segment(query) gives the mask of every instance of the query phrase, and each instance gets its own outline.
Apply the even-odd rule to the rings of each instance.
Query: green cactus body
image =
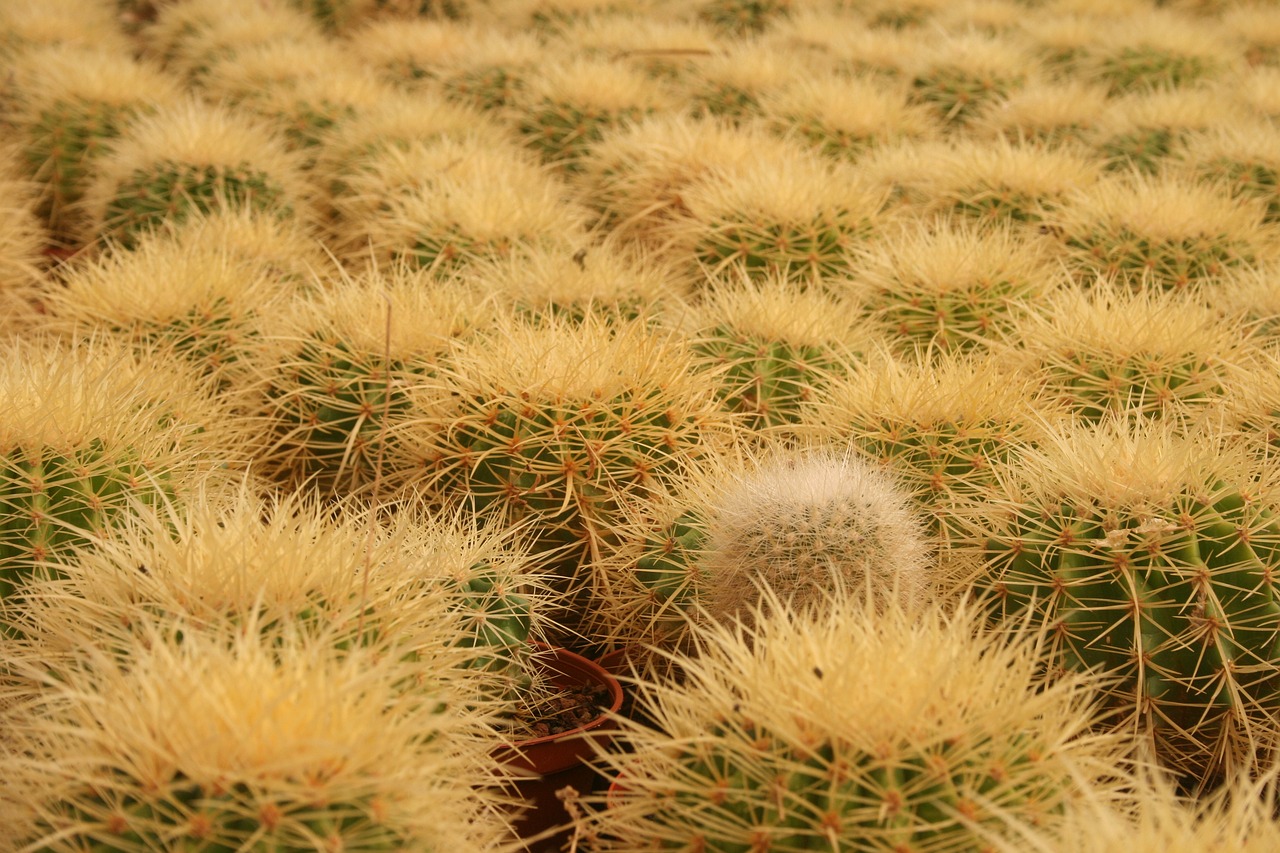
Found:
[[[848,269],[850,262],[850,251],[860,239],[871,233],[870,223],[856,221],[844,210],[817,213],[810,221],[777,222],[729,220],[711,223],[695,247],[695,259],[713,270],[744,269],[749,275],[757,278],[781,272],[800,278],[819,279],[826,276],[836,276]]]
[[[1146,276],[1170,290],[1183,290],[1193,283],[1218,276],[1230,268],[1249,264],[1256,260],[1252,246],[1227,234],[1202,234],[1180,239],[1163,239],[1122,228],[1112,233],[1073,235],[1068,237],[1066,245],[1082,253],[1087,253],[1096,269],[1109,276],[1124,275],[1137,279]]]
[[[500,65],[492,65],[467,70],[446,77],[440,85],[445,96],[455,101],[474,105],[489,112],[513,106],[527,87],[524,78],[518,70]]]
[[[68,208],[81,198],[85,182],[95,158],[141,107],[134,105],[67,101],[53,104],[42,110],[37,119],[28,129],[24,151],[27,164],[47,187],[36,212],[61,233]]]
[[[285,367],[283,375],[270,378],[265,393],[274,435],[272,447],[264,454],[277,477],[293,482],[308,482],[325,491],[340,491],[369,486],[376,477],[376,462],[382,450],[386,423],[404,418],[411,410],[408,386],[421,380],[426,368],[393,359],[389,365],[381,356],[355,351],[340,340],[307,341]]]
[[[1217,66],[1206,57],[1179,54],[1149,46],[1127,46],[1111,55],[1101,57],[1096,63],[1094,73],[1099,81],[1106,85],[1112,96],[1146,88],[1182,86],[1199,81],[1217,71]]]
[[[463,269],[477,259],[500,260],[512,257],[519,249],[521,242],[520,235],[500,235],[487,239],[477,239],[460,228],[446,225],[435,230],[420,232],[410,248],[392,253],[392,261],[406,261],[420,269],[426,269],[442,276]]]
[[[931,106],[937,117],[945,126],[961,126],[980,113],[989,103],[1009,93],[1022,85],[1024,77],[1016,76],[1005,77],[982,73],[956,66],[942,66],[917,76],[911,82],[912,98],[915,102]]]
[[[32,572],[42,571],[75,548],[91,544],[99,537],[108,533],[114,518],[138,502],[151,506],[169,497],[166,474],[150,470],[147,462],[124,450],[109,450],[103,442],[94,440],[79,448],[11,448],[0,460],[0,602],[14,594]]]
[[[1097,148],[1106,161],[1106,168],[1113,171],[1124,171],[1135,170],[1141,173],[1152,174],[1157,172],[1161,164],[1172,152],[1177,144],[1184,138],[1185,134],[1170,127],[1144,127],[1106,138]]]
[[[804,403],[810,400],[824,373],[838,369],[840,361],[833,352],[821,346],[800,344],[745,335],[730,327],[723,326],[713,330],[695,345],[695,350],[712,368],[723,367],[722,371],[716,374],[718,393],[727,410],[744,416],[746,425],[752,429],[762,429],[795,422]]]
[[[1258,160],[1251,161],[1224,157],[1219,157],[1198,165],[1196,172],[1207,180],[1224,183],[1236,196],[1258,199],[1266,204],[1264,222],[1273,223],[1280,222],[1280,169],[1277,164]]]
[[[142,234],[164,222],[179,222],[192,212],[209,213],[223,205],[242,206],[255,210],[274,212],[285,218],[291,213],[284,190],[265,172],[246,164],[232,168],[167,161],[162,161],[147,169],[136,170],[118,185],[106,207],[103,234],[130,248]]]
[[[530,147],[537,151],[546,162],[560,164],[569,171],[578,171],[582,168],[576,161],[585,155],[590,146],[600,140],[607,130],[630,121],[637,121],[645,112],[639,108],[609,109],[544,99],[517,125]]]
[[[731,36],[747,36],[761,33],[777,20],[788,15],[792,5],[791,0],[706,0],[698,6],[697,17],[722,33]]]
[[[1068,353],[1048,364],[1042,373],[1045,397],[1066,407],[1084,421],[1096,423],[1107,417],[1119,416],[1136,418],[1165,416],[1174,413],[1180,406],[1199,407],[1224,395],[1222,362],[1214,355],[1189,352],[1173,358],[1167,353],[1134,352],[1121,354],[1082,351]]]
[[[1193,476],[1157,500],[1108,500],[1108,496],[1048,490],[1010,502],[1008,518],[984,539],[989,567],[978,586],[991,595],[992,613],[1004,622],[1048,629],[1054,671],[1094,672],[1104,680],[1106,700],[1117,716],[1114,722],[1150,737],[1162,761],[1196,788],[1255,760],[1253,731],[1275,717],[1280,676],[1280,593],[1274,580],[1280,555],[1280,523],[1274,503],[1258,495],[1256,484],[1205,480]],[[1136,464],[1165,465],[1163,473],[1173,478],[1187,475],[1171,460],[1150,459]],[[1134,465],[1131,453],[1120,465]]]

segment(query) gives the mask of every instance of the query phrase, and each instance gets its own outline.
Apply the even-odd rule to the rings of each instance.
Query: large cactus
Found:
[[[617,782],[583,827],[594,851],[665,849],[734,851],[985,850],[1024,824],[1051,826],[1064,806],[1089,782],[1113,791],[1117,752],[1115,740],[1090,734],[1089,687],[1081,678],[1044,686],[1037,677],[1035,657],[1028,643],[1008,647],[977,636],[969,614],[915,613],[894,609],[878,614],[847,602],[805,619],[783,608],[748,630],[720,627],[700,633],[696,656],[678,656],[685,678],[645,685],[637,700],[651,724],[623,721],[622,748],[601,758]]]
[[[1274,583],[1280,559],[1280,528],[1275,477],[1212,433],[1180,434],[1171,424],[1156,422],[1135,426],[1112,421],[1097,427],[1072,427],[999,468],[1000,489],[986,501],[1001,509],[997,517],[983,506],[972,532],[988,563],[978,582],[999,625],[1048,631],[1049,666],[1054,673],[1091,671],[1101,680],[1113,726],[1141,736],[1162,762],[1194,788],[1214,784],[1222,775],[1255,765],[1277,713],[1280,651],[1280,596]]]

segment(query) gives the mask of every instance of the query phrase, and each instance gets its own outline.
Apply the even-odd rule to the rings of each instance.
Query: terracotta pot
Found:
[[[564,732],[519,742],[512,747],[501,747],[493,754],[522,777],[515,782],[516,792],[526,801],[527,807],[517,822],[516,829],[521,838],[539,838],[525,845],[531,853],[548,853],[559,850],[569,836],[569,816],[556,792],[568,785],[585,794],[594,786],[598,774],[586,763],[596,754],[593,744],[606,740],[613,725],[609,716],[602,714],[586,725]],[[545,648],[537,656],[548,667],[550,680],[558,686],[567,688],[589,685],[607,688],[610,697],[608,711],[616,713],[622,705],[623,693],[620,682],[598,664],[565,649]],[[563,827],[560,832],[541,837],[556,827]]]

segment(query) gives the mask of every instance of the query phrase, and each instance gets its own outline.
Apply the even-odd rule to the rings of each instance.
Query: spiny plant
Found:
[[[654,81],[641,72],[615,62],[583,57],[572,57],[559,63],[541,66],[537,74],[529,79],[527,92],[514,110],[514,125],[526,144],[546,162],[568,172],[576,172],[583,154],[609,129],[668,108],[671,103],[670,96]]]
[[[916,49],[909,65],[911,96],[913,101],[930,107],[938,120],[949,127],[963,126],[991,101],[1008,95],[1024,85],[1036,62],[1011,39],[995,38],[974,33],[950,34]]]
[[[778,21],[758,40],[774,49],[771,53],[798,55],[805,60],[813,59],[819,67],[825,66],[838,73],[901,82],[904,59],[912,55],[918,40],[917,34],[895,28],[873,25],[867,18],[849,14],[848,8],[801,5],[785,18]]]
[[[252,631],[219,638],[189,632],[178,643],[158,635],[137,643],[124,662],[89,646],[74,665],[63,666],[36,698],[5,720],[21,750],[0,757],[8,784],[0,798],[6,847],[61,851],[101,848],[130,853],[176,847],[199,851],[269,849],[287,853],[318,850],[375,851],[398,849],[499,849],[511,840],[503,799],[493,784],[508,775],[488,753],[486,714],[453,706],[449,691],[405,690],[416,668],[396,657],[364,649],[337,650],[323,639],[291,637],[266,644]]]
[[[365,114],[397,91],[362,68],[327,67],[325,73],[300,77],[291,87],[273,87],[256,93],[238,103],[239,108],[262,118],[276,128],[291,149],[308,151],[304,166],[314,166],[316,151],[327,135],[344,126],[361,123]]]
[[[1187,140],[1178,153],[1178,161],[1201,180],[1224,185],[1236,197],[1258,200],[1265,204],[1264,223],[1280,223],[1280,140],[1272,123],[1239,121],[1217,126]]]
[[[226,106],[204,103],[192,97],[136,119],[98,163],[95,177],[85,190],[83,204],[86,215],[84,242],[108,238],[128,247],[144,233],[166,221],[180,221],[193,212],[211,212],[222,207],[247,207],[305,220],[310,216],[301,162],[267,126]]]
[[[921,106],[909,103],[905,91],[872,78],[830,74],[803,78],[761,96],[761,111],[767,122],[785,133],[793,133],[826,155],[855,161],[866,149],[904,139],[927,138],[935,133],[937,128],[932,115]]]
[[[897,350],[946,352],[955,349],[973,349],[1007,338],[1019,314],[1038,303],[1062,283],[1051,241],[1024,237],[1006,222],[988,228],[959,217],[928,224],[916,222],[890,232],[859,250],[856,275],[848,293],[871,320],[879,325]]]
[[[755,619],[776,601],[804,611],[817,606],[838,589],[879,606],[919,606],[936,591],[926,530],[908,492],[877,465],[829,445],[790,446],[772,442],[760,450],[715,454],[692,465],[681,482],[646,505],[632,507],[631,529],[601,565],[610,580],[596,628],[606,643],[633,650],[646,644],[668,649],[687,648],[692,626],[708,620],[724,624]]]
[[[398,20],[391,17],[364,21],[346,33],[343,42],[346,51],[383,81],[411,91],[416,91],[440,76],[445,68],[465,57],[475,42],[485,36],[485,29],[466,23],[430,19]]]
[[[588,205],[599,213],[599,226],[626,239],[651,244],[660,242],[662,224],[688,211],[683,198],[693,184],[717,171],[747,171],[760,163],[803,156],[802,146],[769,133],[762,123],[738,124],[715,118],[693,118],[680,111],[649,116],[624,127],[611,130],[584,155],[574,181]]]
[[[0,334],[32,319],[36,298],[42,293],[43,267],[42,252],[49,243],[50,238],[36,213],[37,185],[29,179],[22,177],[17,152],[11,149],[0,149],[0,258],[0,308],[5,319],[0,322]]]
[[[603,546],[614,539],[622,501],[639,500],[680,471],[683,463],[707,452],[732,430],[732,419],[718,408],[710,383],[694,369],[690,351],[673,335],[654,330],[644,318],[624,323],[590,314],[579,320],[552,315],[533,324],[517,316],[505,316],[456,348],[441,373],[439,389],[426,389],[418,424],[406,433],[405,450],[389,454],[388,470],[396,473],[410,494],[422,493],[444,503],[462,503],[484,518],[525,523],[535,551],[547,554],[555,585],[573,598],[557,620],[570,633],[590,610],[599,579],[591,569]]]
[[[414,416],[412,389],[436,372],[453,339],[466,334],[486,319],[483,294],[450,285],[404,263],[384,270],[371,269],[361,274],[342,273],[320,284],[312,294],[298,299],[277,315],[264,319],[245,357],[248,377],[237,397],[243,407],[255,413],[251,419],[258,436],[254,448],[256,464],[267,477],[296,487],[305,483],[325,493],[342,494],[371,489],[377,481],[379,457],[392,457],[399,424]]]
[[[884,353],[871,354],[846,377],[836,381],[804,413],[796,431],[809,442],[852,447],[868,458],[885,465],[914,496],[934,535],[947,544],[955,535],[954,513],[959,505],[980,497],[994,485],[993,467],[1011,457],[1019,446],[1035,442],[1044,423],[1062,415],[1037,403],[1031,381],[1009,369],[999,357],[952,352],[929,359],[907,359]]]
[[[710,56],[697,63],[693,70],[681,80],[678,89],[687,108],[695,117],[714,117],[732,121],[745,121],[761,115],[762,99],[767,93],[803,76],[812,69],[803,56],[770,45],[752,40],[728,42]]]
[[[126,55],[132,50],[129,41],[117,26],[111,6],[92,0],[12,0],[0,8],[0,59],[8,63],[30,49],[51,45],[92,46]]]
[[[1068,287],[1051,296],[1040,310],[1026,313],[1016,325],[1010,339],[1021,341],[1021,367],[1034,377],[1040,398],[1068,409],[1078,418],[1092,423],[1111,417],[1138,420],[1153,418],[1183,419],[1218,403],[1232,388],[1234,374],[1248,362],[1254,349],[1236,325],[1205,305],[1195,293],[1171,294],[1150,286],[1136,290],[1100,283],[1091,288]]]
[[[1225,11],[1219,20],[1224,31],[1237,44],[1243,43],[1243,59],[1248,66],[1280,66],[1280,9],[1251,5],[1232,8]]]
[[[276,40],[246,46],[212,63],[201,81],[201,90],[212,98],[238,103],[262,95],[268,91],[293,88],[300,80],[317,76],[334,69],[349,72],[359,67],[342,44],[316,36],[296,39]]]
[[[1263,205],[1255,200],[1233,198],[1226,189],[1174,174],[1154,176],[1131,174],[1099,181],[1076,192],[1051,220],[1069,250],[1068,261],[1077,279],[1090,280],[1099,275],[1135,283],[1143,281],[1172,292],[1215,279],[1230,270],[1262,261],[1274,242],[1262,223]]]
[[[535,669],[533,641],[545,637],[544,605],[550,599],[532,558],[514,530],[480,529],[461,517],[431,517],[416,511],[388,519],[348,501],[327,504],[298,492],[261,498],[261,484],[247,479],[236,485],[197,489],[187,501],[137,509],[98,548],[70,553],[58,562],[57,577],[32,581],[26,588],[24,608],[17,618],[26,642],[12,652],[56,672],[62,666],[72,666],[83,645],[95,646],[117,655],[124,665],[140,643],[160,637],[179,643],[195,635],[226,640],[239,632],[253,632],[267,646],[303,636],[330,644],[336,651],[369,650],[417,664],[419,673],[406,688],[453,693],[452,704],[470,706],[510,721],[542,694],[552,691]]]
[[[1106,86],[1111,95],[1156,88],[1190,86],[1213,78],[1229,70],[1236,52],[1230,46],[1217,22],[1194,19],[1164,10],[1152,10],[1125,16],[1097,33],[1068,64],[1071,73],[1082,79]]]
[[[543,47],[532,35],[524,31],[511,31],[483,28],[481,36],[467,43],[465,55],[445,64],[440,73],[440,89],[447,99],[491,112],[498,112],[514,107],[524,97],[528,79],[535,74],[541,59]]]
[[[1148,7],[1139,0],[1124,0],[1108,6],[1096,3],[1053,3],[1050,8],[1025,17],[1021,24],[1021,28],[1032,52],[1053,79],[1066,79],[1070,77],[1072,68],[1097,42],[1101,31],[1121,25],[1126,17]]]
[[[1095,151],[1103,158],[1109,171],[1155,173],[1186,143],[1218,126],[1235,124],[1242,117],[1239,109],[1211,90],[1203,89],[1184,90],[1162,89],[1142,92],[1114,99],[1101,117],[1090,142]]]
[[[1260,66],[1241,73],[1230,88],[1223,87],[1224,96],[1235,102],[1240,103],[1256,115],[1273,119],[1280,118],[1280,67]]]
[[[447,136],[375,152],[344,180],[348,190],[332,200],[337,214],[333,226],[337,254],[351,264],[385,263],[403,260],[442,275],[456,271],[477,259],[517,256],[536,246],[563,248],[572,254],[589,242],[585,230],[587,211],[570,202],[568,188],[545,168],[511,145],[488,142],[482,132],[460,137]]]
[[[498,0],[482,20],[494,20],[502,27],[517,30],[532,30],[545,42],[562,37],[565,30],[586,19],[594,18],[599,20],[609,16],[655,14],[659,12],[662,0]]]
[[[696,355],[696,370],[705,371],[725,409],[740,416],[746,428],[756,432],[783,428],[799,419],[806,404],[822,396],[829,382],[849,369],[863,348],[870,348],[869,334],[858,323],[854,307],[843,297],[818,290],[807,290],[777,273],[755,282],[743,276],[738,281],[714,282],[699,292],[699,300],[669,313]]]
[[[567,24],[558,37],[586,56],[624,63],[655,80],[668,81],[677,87],[699,64],[722,48],[723,42],[708,25],[698,20],[671,19],[650,15],[635,9],[631,14],[611,14],[606,12],[581,18]]]
[[[986,564],[974,582],[998,628],[1047,631],[1046,660],[1051,673],[1093,673],[1110,714],[1108,725],[1138,737],[1185,786],[1199,790],[1263,760],[1261,734],[1274,724],[1280,653],[1280,608],[1275,581],[1280,542],[1274,475],[1209,428],[1186,434],[1171,422],[1155,420],[1134,424],[1111,418],[1097,425],[1073,424],[998,469],[999,488],[987,496],[971,535]]]
[[[180,3],[167,4],[159,12],[155,21],[141,32],[144,54],[162,63],[168,70],[192,83],[201,83],[213,65],[253,46],[285,41],[299,41],[314,43],[323,39],[322,29],[307,14],[284,3],[263,3],[256,0],[185,0]]]
[[[1108,97],[1105,89],[1073,80],[1034,81],[1001,100],[990,104],[973,119],[970,126],[975,134],[999,138],[1018,139],[1053,148],[1085,144],[1095,137],[1100,118],[1107,111]]]
[[[609,236],[601,241],[572,252],[564,246],[534,247],[517,257],[493,258],[476,262],[458,275],[459,283],[492,296],[498,311],[512,311],[536,323],[554,317],[583,321],[590,315],[624,321],[655,316],[666,305],[685,297],[689,288],[682,277],[649,251],[635,248]]]
[[[793,0],[700,0],[696,7],[696,16],[726,36],[746,36],[758,34],[766,30],[778,19],[789,15],[794,5]]]
[[[38,212],[62,242],[76,230],[70,220],[98,159],[135,116],[178,101],[181,92],[178,82],[154,67],[117,52],[60,45],[26,52],[11,68],[16,94],[10,120],[14,123],[28,173],[42,185]]]
[[[97,257],[59,269],[61,286],[46,297],[47,327],[67,335],[94,333],[111,335],[152,356],[162,353],[190,361],[201,373],[223,384],[234,383],[259,318],[276,315],[296,286],[264,263],[255,263],[236,255],[233,249],[211,241],[179,240],[158,231],[142,238],[131,252],[109,251]]]
[[[973,613],[887,607],[878,613],[855,599],[829,602],[822,611],[800,613],[779,604],[752,626],[715,624],[698,632],[695,651],[673,656],[684,677],[640,684],[636,701],[652,724],[621,720],[620,748],[600,756],[601,765],[617,780],[613,790],[586,801],[594,806],[580,826],[591,850],[841,850],[954,851],[986,849],[1024,824],[1052,827],[1066,805],[1091,784],[1112,792],[1121,777],[1118,738],[1090,733],[1092,692],[1084,678],[1043,684],[1031,643],[1004,644],[977,635]]]
[[[79,545],[90,545],[110,536],[111,528],[135,506],[187,493],[192,477],[221,463],[235,464],[235,434],[227,411],[194,373],[102,338],[82,338],[68,342],[30,335],[4,341],[0,370],[0,560],[0,605],[7,610],[28,579],[47,572],[58,556]]]
[[[1269,347],[1275,344],[1280,336],[1280,290],[1275,286],[1280,271],[1274,262],[1235,270],[1215,283],[1212,291],[1214,303],[1224,316],[1232,318],[1242,333],[1251,336],[1263,347]]]
[[[754,278],[783,274],[813,285],[847,274],[852,264],[853,248],[882,227],[884,196],[867,186],[850,164],[832,162],[815,153],[710,174],[682,194],[685,211],[664,226],[674,257],[691,260],[715,276],[737,276],[741,270]]]

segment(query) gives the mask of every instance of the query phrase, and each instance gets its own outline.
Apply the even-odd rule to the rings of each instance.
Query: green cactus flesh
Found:
[[[477,240],[456,226],[444,225],[433,231],[420,232],[409,249],[393,252],[393,260],[406,260],[419,269],[429,269],[442,275],[457,271],[472,261],[481,258],[498,259],[510,256],[520,241],[519,235],[499,235],[486,240]]]
[[[77,547],[89,546],[135,501],[152,506],[169,495],[165,477],[149,471],[146,462],[126,452],[111,452],[98,440],[80,448],[63,450],[47,447],[32,449],[14,448],[0,459],[0,602],[20,591],[26,578]]]
[[[1034,193],[1018,191],[1006,186],[989,186],[978,185],[959,192],[949,208],[949,212],[984,222],[1041,223],[1046,209],[1052,205],[1052,200],[1045,196]]]
[[[651,594],[655,605],[660,606],[670,602],[682,609],[693,601],[697,557],[706,545],[707,531],[706,521],[696,510],[683,514],[665,528],[646,540],[643,554],[636,560],[635,577]]]
[[[1068,235],[1066,245],[1076,251],[1077,258],[1088,267],[1109,276],[1122,275],[1137,280],[1145,278],[1155,285],[1167,290],[1182,290],[1195,283],[1218,276],[1233,267],[1247,265],[1256,260],[1254,251],[1247,243],[1224,234],[1205,234],[1180,238],[1161,239],[1137,233],[1124,226],[1113,231],[1101,230],[1096,232]]]
[[[643,110],[636,108],[605,109],[558,102],[545,99],[531,113],[518,124],[518,129],[530,147],[537,151],[546,162],[559,164],[571,172],[581,168],[577,161],[586,154],[589,147],[600,140],[606,131],[624,122],[638,120],[643,114]]]
[[[976,74],[958,67],[945,66],[913,79],[911,83],[913,100],[931,107],[939,119],[947,124],[956,125],[963,124],[976,115],[990,102],[1007,94],[1021,84],[1021,78],[1003,78],[988,74]]]
[[[874,315],[886,324],[898,345],[908,350],[962,351],[976,349],[984,342],[1009,330],[1012,326],[1014,305],[1034,292],[1035,286],[1029,282],[1002,280],[976,280],[966,287],[932,292],[926,289],[903,286],[882,289],[871,298],[869,307]]]
[[[715,379],[718,396],[727,410],[742,414],[750,427],[756,429],[796,422],[805,403],[810,400],[823,377],[838,367],[840,361],[822,346],[789,343],[741,333],[729,327],[718,327],[695,344],[695,350],[710,369],[716,370]]]
[[[1223,396],[1220,361],[1214,356],[1203,357],[1190,353],[1174,356],[1138,352],[1118,357],[1097,356],[1081,350],[1070,352],[1061,362],[1045,367],[1042,396],[1063,404],[1079,418],[1090,423],[1096,423],[1110,416],[1138,419],[1176,414],[1180,409],[1199,408]]]
[[[60,840],[39,849],[117,853],[121,851],[180,850],[190,853],[229,853],[250,848],[289,853],[322,849],[350,851],[400,851],[408,839],[379,817],[384,808],[375,796],[356,797],[344,802],[319,803],[299,797],[291,798],[241,782],[228,787],[202,786],[178,774],[157,790],[116,769],[109,780],[71,796],[57,807],[61,816],[44,828],[51,834],[56,830]],[[298,780],[299,794],[305,795],[305,780]]]
[[[1200,165],[1197,171],[1206,179],[1223,183],[1237,196],[1258,199],[1266,203],[1265,222],[1272,223],[1280,222],[1280,170],[1274,165],[1256,161],[1239,160],[1220,156]]]
[[[94,160],[120,133],[121,128],[140,111],[135,106],[123,106],[98,102],[60,101],[45,108],[27,132],[23,155],[32,172],[47,188],[36,211],[57,230],[62,230],[67,209],[81,198]]]
[[[756,95],[744,88],[727,83],[710,81],[690,94],[689,101],[692,112],[696,117],[713,116],[741,120],[761,113],[762,107]]]
[[[1106,86],[1112,96],[1139,89],[1180,86],[1202,79],[1214,71],[1215,65],[1205,58],[1175,54],[1147,46],[1125,48],[1113,56],[1107,57],[1100,63],[1097,72],[1098,79]]]
[[[129,248],[147,230],[167,221],[180,223],[190,212],[205,213],[214,212],[225,204],[245,206],[254,210],[276,212],[286,217],[291,211],[284,198],[284,191],[268,174],[245,163],[229,168],[218,166],[162,161],[146,169],[136,170],[118,185],[107,206],[104,219],[103,236],[113,237]]]
[[[771,25],[777,18],[786,16],[790,13],[791,4],[789,0],[707,0],[698,7],[698,18],[726,35],[741,36],[761,33]]]
[[[322,491],[361,486],[373,482],[386,419],[396,420],[412,409],[408,394],[394,378],[404,377],[411,381],[422,374],[422,369],[393,360],[389,367],[380,358],[354,353],[342,341],[321,345],[309,340],[291,364],[288,375],[273,379],[267,390],[269,417],[274,425],[276,442],[269,454],[281,478],[288,480],[309,480]],[[394,377],[388,393],[388,371]]]
[[[1164,159],[1168,157],[1177,143],[1183,138],[1183,133],[1167,127],[1147,127],[1109,137],[1098,148],[1105,159],[1107,170],[1127,172],[1133,170],[1147,174],[1156,173]]]
[[[1057,811],[1066,781],[1041,770],[1042,758],[1052,747],[1022,732],[882,744],[875,752],[840,742],[804,742],[793,733],[769,732],[738,711],[695,742],[683,744],[668,794],[653,796],[651,838],[660,842],[654,849],[711,850],[737,853],[852,850],[951,851],[982,849],[985,836],[1012,813],[1035,822]]]
[[[713,222],[705,229],[694,250],[694,259],[712,270],[741,269],[754,278],[780,273],[802,280],[813,280],[841,274],[850,268],[849,251],[857,239],[869,233],[870,225],[851,220],[844,210],[819,213],[809,222],[727,221]]]
[[[1264,724],[1280,710],[1280,593],[1274,583],[1280,561],[1280,524],[1273,510],[1251,500],[1246,492],[1218,484],[1202,492],[1186,489],[1162,506],[1135,513],[1081,498],[1046,499],[1027,506],[986,541],[991,570],[978,581],[992,596],[996,616],[1017,623],[1028,615],[1051,632],[1053,663],[1060,670],[1096,672],[1105,678],[1107,700],[1111,707],[1137,721],[1152,735],[1163,759],[1174,769],[1202,777],[1232,758],[1250,724]]]
[[[492,111],[513,106],[525,87],[524,79],[516,70],[502,66],[488,66],[465,71],[448,77],[442,83],[442,89],[446,97],[452,100],[474,105],[486,111]]]

